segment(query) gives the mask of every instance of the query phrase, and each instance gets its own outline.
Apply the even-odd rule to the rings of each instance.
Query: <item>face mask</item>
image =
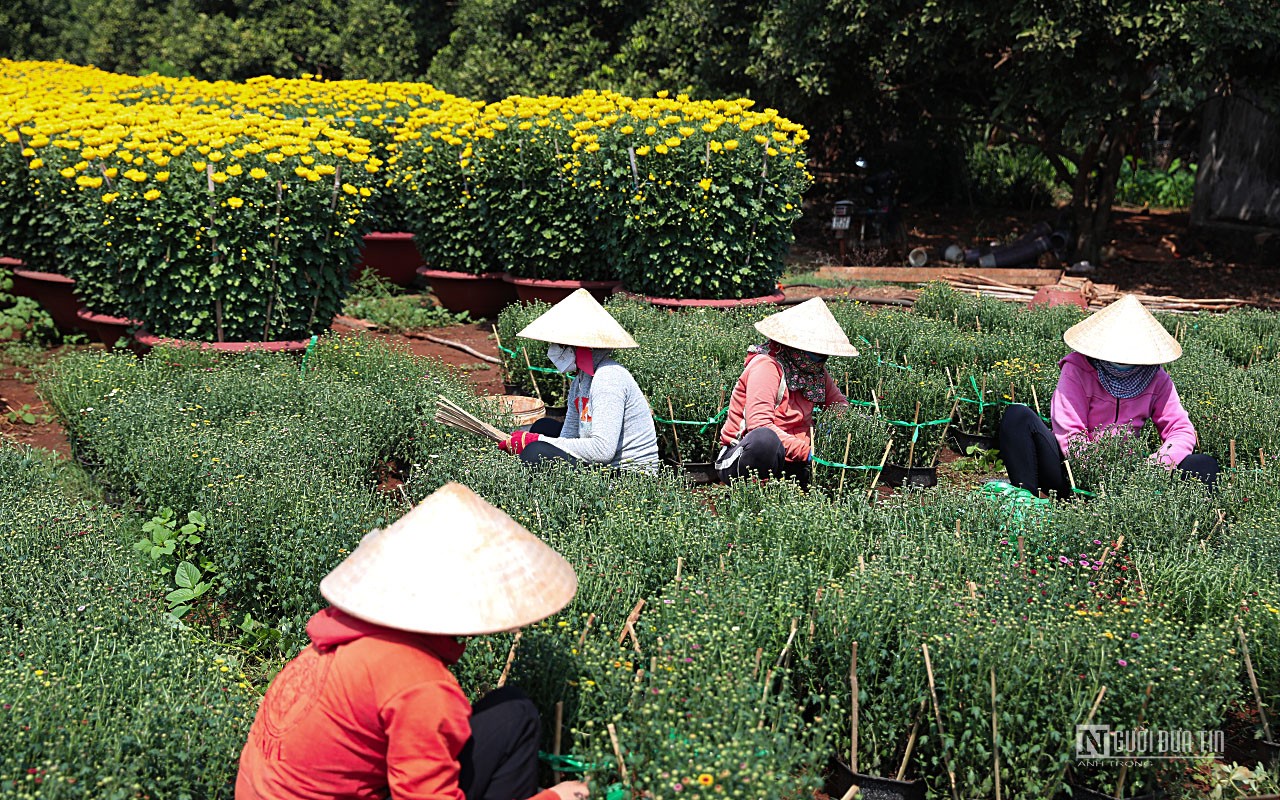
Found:
[[[825,354],[814,353],[805,351],[803,354],[811,363],[818,364],[825,364],[829,357]]]
[[[558,372],[567,373],[573,370],[576,365],[575,347],[552,343],[548,347],[548,357]]]
[[[1102,362],[1112,371],[1118,373],[1128,373],[1137,368],[1138,365],[1123,364],[1114,362]]]

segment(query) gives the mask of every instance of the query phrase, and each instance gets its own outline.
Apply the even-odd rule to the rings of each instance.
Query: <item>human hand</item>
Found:
[[[565,781],[551,787],[551,791],[555,793],[560,800],[579,800],[590,796],[590,791],[586,783],[579,781]]]
[[[508,439],[498,443],[499,448],[506,452],[514,455],[518,455],[530,444],[541,438],[539,434],[526,431],[515,431],[510,434]]]

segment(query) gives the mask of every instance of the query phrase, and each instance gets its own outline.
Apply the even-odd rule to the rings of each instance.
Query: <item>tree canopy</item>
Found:
[[[1093,254],[1105,228],[1122,162],[1158,113],[1191,114],[1214,93],[1240,93],[1269,104],[1280,59],[1280,12],[1270,0],[771,0],[426,0],[17,0],[0,9],[0,57],[72,60],[119,71],[241,79],[261,74],[428,80],[451,92],[492,101],[511,94],[571,93],[590,88],[646,94],[661,88],[703,97],[748,96],[806,124],[814,132],[814,156],[824,163],[846,152],[910,142],[913,163],[931,163],[925,153],[957,154],[974,142],[1005,142],[1043,154],[1060,184],[1070,190],[1079,252]]]

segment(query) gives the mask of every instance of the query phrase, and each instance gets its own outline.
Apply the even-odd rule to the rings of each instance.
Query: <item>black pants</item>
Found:
[[[1050,429],[1032,409],[1024,405],[1017,404],[1006,407],[998,432],[998,446],[1012,484],[1032,492],[1056,493],[1061,499],[1072,495],[1060,448]],[[1183,478],[1194,477],[1211,488],[1215,486],[1220,467],[1215,458],[1205,454],[1190,454],[1179,463],[1178,468]]]
[[[526,464],[535,466],[554,461],[561,461],[575,466],[580,462],[574,457],[554,446],[540,441],[536,441],[526,446],[519,456],[520,460]],[[543,417],[530,426],[529,431],[540,435],[555,437],[560,435],[564,424],[560,421]]]
[[[473,706],[471,721],[472,734],[459,757],[461,768],[459,784],[468,800],[524,800],[537,793],[538,751],[541,734],[541,723],[537,709],[521,690],[513,686],[505,686],[487,694]]]
[[[1072,496],[1059,445],[1049,428],[1034,410],[1025,405],[1015,404],[1006,407],[998,429],[997,439],[1001,458],[1006,466],[1011,484],[1037,494],[1042,490],[1064,499]]]
[[[716,460],[721,463],[732,457],[734,449],[738,450],[737,458],[724,468],[715,470],[718,480],[723,484],[748,475],[760,478],[772,478],[789,477],[795,479],[806,490],[811,480],[811,467],[809,462],[786,461],[785,450],[777,434],[769,428],[759,428],[748,432],[743,436],[738,445],[731,447]]]

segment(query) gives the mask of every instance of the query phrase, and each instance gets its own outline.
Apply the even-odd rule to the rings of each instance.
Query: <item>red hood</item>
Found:
[[[407,632],[358,619],[336,608],[330,607],[318,612],[307,622],[306,631],[313,644],[323,653],[366,636],[379,635],[406,639],[428,648],[447,665],[451,665],[459,659],[465,650],[465,643],[454,637],[441,635]]]

